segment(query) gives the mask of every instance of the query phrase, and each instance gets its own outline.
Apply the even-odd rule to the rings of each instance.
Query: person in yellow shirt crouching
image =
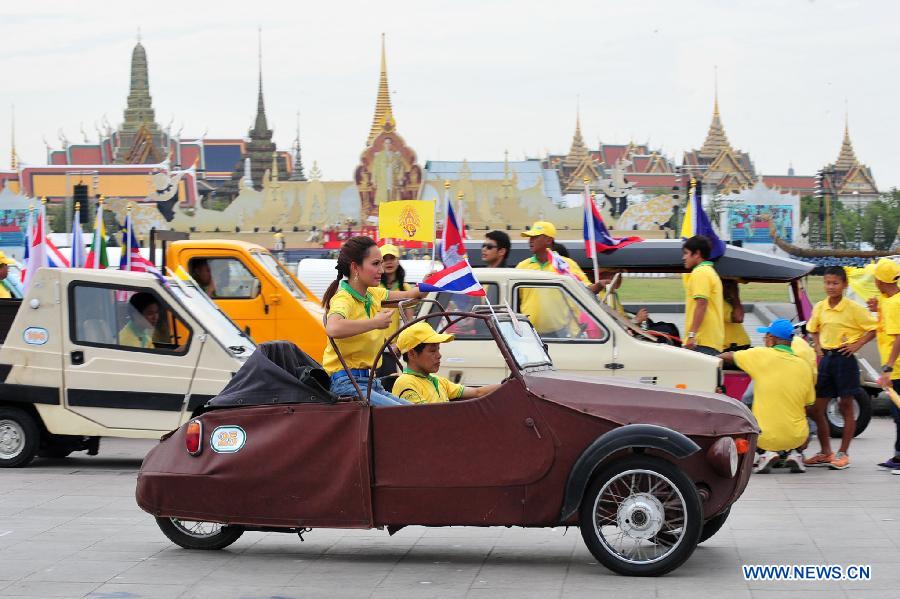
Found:
[[[758,328],[759,332],[764,332],[766,346],[734,352],[727,352],[720,355],[723,360],[732,362],[750,375],[755,386],[752,410],[761,430],[757,445],[759,454],[754,473],[766,473],[783,458],[792,472],[805,472],[802,450],[807,446],[809,431],[806,416],[806,407],[815,404],[815,392],[812,368],[807,358],[796,355],[792,348],[793,326],[787,319],[776,319],[767,327]]]
[[[397,379],[393,386],[392,392],[402,399],[415,404],[437,403],[463,399],[470,399],[484,396],[497,389],[499,384],[488,385],[481,387],[463,387],[435,374],[440,368],[441,357],[439,345],[451,341],[455,338],[452,334],[437,333],[426,321],[420,321],[404,329],[398,337],[397,346],[408,366]]]

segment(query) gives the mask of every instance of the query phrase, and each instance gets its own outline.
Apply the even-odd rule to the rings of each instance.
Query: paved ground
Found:
[[[755,476],[721,532],[705,544],[676,572],[658,579],[632,579],[614,575],[596,563],[583,545],[577,529],[530,530],[495,528],[404,529],[391,538],[383,531],[312,531],[303,543],[295,536],[247,532],[232,548],[218,552],[188,552],[172,545],[133,501],[134,482],[141,456],[152,444],[139,441],[104,441],[100,456],[36,461],[30,469],[0,471],[0,597],[176,598],[369,597],[596,597],[609,593],[616,597],[767,597],[897,597],[900,593],[900,478],[875,469],[874,463],[890,455],[894,427],[888,419],[876,419],[854,446],[855,466],[844,472],[813,470],[800,476],[783,472]],[[745,582],[739,569],[742,564],[871,564],[873,580],[865,582]]]

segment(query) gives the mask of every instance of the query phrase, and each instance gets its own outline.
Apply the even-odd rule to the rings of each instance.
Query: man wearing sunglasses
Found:
[[[481,257],[484,262],[486,267],[499,268],[504,268],[508,267],[507,260],[511,247],[511,243],[510,238],[507,233],[497,230],[486,233],[481,252]]]

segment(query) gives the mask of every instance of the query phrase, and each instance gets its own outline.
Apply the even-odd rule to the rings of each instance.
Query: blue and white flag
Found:
[[[85,264],[85,248],[83,240],[82,228],[80,222],[80,211],[76,210],[74,215],[71,242],[71,256],[69,262],[71,267],[76,268],[82,268]]]
[[[468,262],[464,260],[450,267],[426,277],[423,282],[418,284],[419,290],[425,292],[443,292],[473,296],[485,296],[486,292],[475,276]]]

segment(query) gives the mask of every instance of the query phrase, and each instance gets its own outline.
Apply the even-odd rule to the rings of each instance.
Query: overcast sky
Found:
[[[105,114],[114,127],[121,121],[128,91],[130,58],[139,26],[149,59],[151,92],[159,124],[184,124],[183,136],[241,137],[252,124],[256,107],[257,26],[263,29],[263,61],[266,108],[278,147],[288,149],[295,134],[295,113],[300,110],[303,157],[308,169],[317,160],[325,179],[350,179],[370,127],[378,80],[380,32],[387,33],[388,73],[398,130],[421,160],[501,160],[507,148],[512,159],[567,151],[574,129],[576,98],[580,97],[582,128],[587,144],[647,142],[680,161],[683,150],[701,146],[712,113],[714,66],[718,66],[720,108],[731,145],[750,153],[758,172],[783,175],[792,161],[798,174],[811,173],[838,156],[847,102],[851,135],[858,157],[870,166],[881,189],[900,185],[900,121],[897,117],[900,4],[891,1],[787,0],[754,1],[670,0],[505,1],[483,0],[328,2],[236,2],[208,1],[135,3],[88,0],[75,2],[34,0],[0,5],[0,53],[3,77],[0,94],[0,168],[9,167],[10,106],[15,103],[17,149],[23,162],[45,163],[43,136],[56,148],[60,127],[72,144],[81,140],[81,122],[92,142],[98,137],[93,125]]]

